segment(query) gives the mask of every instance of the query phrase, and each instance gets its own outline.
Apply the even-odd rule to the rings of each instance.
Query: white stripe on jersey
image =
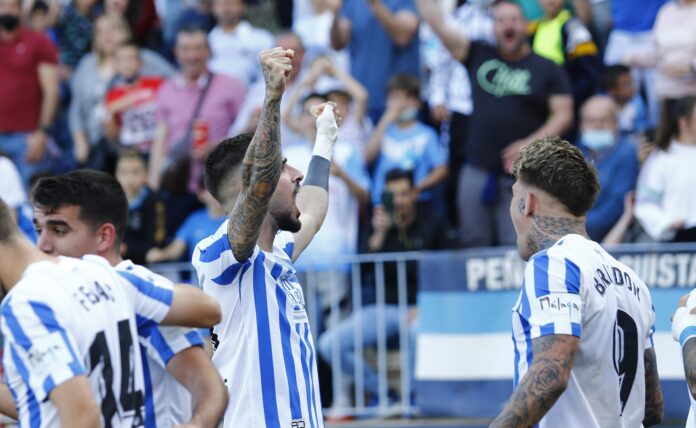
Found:
[[[564,426],[570,428],[640,426],[644,413],[645,380],[643,352],[650,347],[655,317],[648,289],[632,270],[609,255],[596,243],[577,235],[567,235],[550,248],[534,255],[528,263],[520,296],[513,310],[512,322],[515,353],[515,383],[516,387],[534,360],[531,341],[542,336],[560,334],[572,335],[580,338],[579,349],[567,388],[539,424],[540,427]]]
[[[207,294],[222,302],[222,322],[214,328],[214,336],[219,342],[212,360],[227,384],[230,398],[224,421],[225,428],[243,426],[275,428],[301,426],[308,428],[324,428],[316,367],[317,355],[309,327],[302,290],[291,261],[294,244],[290,233],[280,232],[274,241],[272,253],[265,253],[257,246],[248,261],[239,264],[234,258],[227,235],[227,220],[212,236],[201,241],[194,250],[193,261],[199,277],[199,283]]]
[[[144,369],[144,377],[146,393],[145,400],[145,414],[146,426],[164,428],[172,427],[189,421],[192,415],[191,396],[187,390],[167,372],[166,365],[173,356],[180,352],[193,346],[203,346],[203,339],[199,332],[195,329],[176,327],[153,326],[138,329],[139,339],[142,349]],[[142,266],[134,264],[129,260],[124,260],[116,266],[117,270],[131,273],[136,276],[157,285],[172,287],[173,283],[168,279],[154,273]]]
[[[126,280],[112,269],[104,259],[94,256],[87,256],[82,260],[60,257],[57,263],[46,261],[31,264],[25,271],[21,280],[8,294],[2,305],[2,329],[5,339],[3,360],[6,381],[17,403],[21,427],[46,427],[59,425],[57,410],[47,397],[56,386],[75,376],[87,375],[104,418],[114,427],[132,427],[143,426],[143,379],[142,364],[130,364],[141,360],[139,347],[135,341],[136,331],[136,314],[140,322],[159,322],[166,314],[171,303],[172,291],[141,280],[133,282]],[[121,385],[127,385],[129,390],[122,390]]]

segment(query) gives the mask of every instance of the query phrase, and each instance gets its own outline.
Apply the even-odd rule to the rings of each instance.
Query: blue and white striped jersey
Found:
[[[294,244],[292,233],[279,232],[274,242],[272,253],[263,252],[257,245],[250,259],[240,264],[233,256],[227,233],[228,220],[215,233],[198,244],[192,258],[203,290],[221,304],[223,321],[213,329],[213,340],[218,342],[212,361],[223,377],[229,392],[229,402],[224,419],[224,428],[241,427],[260,428],[324,428],[316,365],[317,356],[310,331],[302,290],[291,261]]]
[[[538,425],[542,427],[590,428],[595,427],[640,427],[645,409],[645,388],[644,351],[652,346],[655,316],[648,288],[631,269],[611,256],[598,244],[579,235],[567,235],[550,248],[534,255],[528,263],[520,296],[513,310],[512,322],[515,357],[515,388],[534,360],[532,340],[543,336],[558,334],[572,335],[580,338],[579,348],[567,388]]]
[[[116,427],[144,427],[144,387],[140,348],[137,343],[137,326],[160,322],[170,309],[173,293],[171,287],[157,286],[127,273],[119,273],[110,267],[107,261],[97,256],[85,256],[82,260],[62,257],[56,262],[44,261],[31,264],[25,271],[21,280],[7,295],[2,305],[2,331],[5,337],[3,361],[6,381],[18,407],[20,427],[59,427],[57,410],[48,397],[56,386],[76,376],[86,375],[102,412],[102,425]]]
[[[169,428],[189,421],[192,413],[191,402],[192,398],[188,391],[166,371],[166,365],[172,357],[178,353],[193,346],[203,346],[203,339],[198,330],[180,327],[159,326],[153,323],[138,328],[139,340],[142,351],[145,388],[145,425],[149,428]],[[172,282],[168,279],[154,273],[142,266],[134,264],[129,260],[124,260],[116,266],[117,270],[128,272],[155,285],[172,288]]]

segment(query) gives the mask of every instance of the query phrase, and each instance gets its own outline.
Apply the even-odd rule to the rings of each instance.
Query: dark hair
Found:
[[[322,102],[326,102],[327,98],[325,94],[320,93],[316,92],[311,92],[302,99],[301,105],[303,105],[310,99],[314,98],[318,98],[322,100]]]
[[[10,242],[17,232],[16,224],[13,216],[9,207],[1,197],[0,200],[0,244],[2,244]]]
[[[144,166],[147,171],[147,163],[143,155],[137,151],[133,149],[124,149],[118,156],[116,162],[117,167],[122,160],[134,159],[140,161]]]
[[[239,169],[241,165],[247,150],[255,133],[244,133],[232,138],[228,138],[219,143],[210,153],[207,158],[205,164],[204,179],[206,187],[216,200],[224,206],[227,201],[222,187],[227,184],[229,177]]]
[[[195,34],[200,33],[204,35],[205,43],[209,47],[207,34],[208,34],[207,30],[203,26],[194,24],[190,24],[182,27],[176,32],[175,43],[178,43],[179,38],[181,34],[191,35]]]
[[[656,146],[665,151],[670,146],[671,142],[679,133],[679,118],[691,116],[696,106],[696,97],[690,96],[678,99],[667,99],[663,100],[660,111],[660,119],[656,135]]]
[[[513,164],[511,172],[517,179],[524,183],[538,188],[549,194],[558,200],[574,215],[579,217],[585,215],[593,205],[600,189],[597,170],[586,159],[578,148],[558,137],[548,137],[535,140],[521,150],[519,157]]]
[[[390,77],[387,84],[387,92],[395,90],[401,90],[406,92],[410,96],[416,98],[420,98],[420,83],[419,78],[415,76],[410,74],[395,74]]]
[[[120,243],[126,228],[128,215],[128,202],[124,191],[118,181],[113,177],[101,171],[82,169],[51,177],[46,177],[39,180],[32,191],[32,203],[50,212],[58,209],[63,206],[71,205],[80,207],[80,219],[96,229],[103,224],[112,223],[116,231],[116,244]]]
[[[43,0],[36,0],[33,4],[30,10],[30,14],[33,14],[39,12],[44,13],[48,13],[49,11],[49,7],[47,3]],[[20,3],[21,5],[21,0]]]
[[[414,176],[413,171],[399,168],[395,168],[390,170],[386,173],[385,179],[385,183],[387,183],[403,179],[407,179],[412,187],[414,186]]]
[[[631,72],[630,68],[622,64],[617,64],[605,67],[602,71],[600,75],[600,83],[601,87],[604,91],[608,91],[617,87],[618,81],[620,77]]]
[[[325,94],[325,95],[328,101],[333,96],[345,97],[348,101],[352,101],[352,97],[350,93],[347,90],[343,89],[332,89]]]

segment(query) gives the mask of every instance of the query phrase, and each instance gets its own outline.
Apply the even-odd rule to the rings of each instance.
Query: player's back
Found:
[[[143,425],[144,395],[141,359],[137,339],[134,296],[131,284],[110,268],[105,260],[95,256],[85,256],[84,260],[60,257],[57,263],[46,261],[35,263],[28,267],[22,279],[9,293],[2,305],[3,331],[6,335],[4,361],[8,383],[18,405],[21,426],[50,427],[59,425],[57,410],[48,397],[54,387],[76,376],[83,375],[87,376],[101,411],[103,425],[115,427],[135,427]]]
[[[575,307],[572,299],[564,301],[563,294],[550,293],[546,296],[537,296],[540,311],[571,311],[570,322],[579,321],[580,326],[571,326],[580,336],[579,348],[567,388],[543,419],[540,426],[553,427],[641,427],[645,408],[645,382],[644,351],[652,346],[654,315],[649,289],[631,269],[611,256],[598,244],[579,235],[568,235],[546,251],[535,255],[530,262],[533,266],[533,276],[546,263],[549,278],[558,275],[565,279],[566,286],[572,289],[573,277],[579,277],[580,308]],[[573,319],[573,311],[582,316]],[[540,279],[534,278],[538,288]]]

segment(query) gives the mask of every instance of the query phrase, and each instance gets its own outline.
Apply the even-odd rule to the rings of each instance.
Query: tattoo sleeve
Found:
[[[644,427],[655,425],[660,423],[662,418],[664,401],[660,385],[656,359],[655,350],[651,348],[644,351],[645,381],[646,394],[645,413],[643,423]],[[691,352],[692,362],[696,363],[696,341],[691,341]],[[691,390],[691,381],[696,379],[689,380],[689,368],[686,368],[687,378]],[[692,376],[696,375],[696,365],[691,368]],[[685,368],[686,363],[687,348],[684,346]]]
[[[228,232],[228,238],[236,261],[245,261],[252,255],[259,235],[261,226],[267,211],[269,202],[281,175],[283,160],[280,143],[280,97],[272,97],[267,94],[264,103],[258,126],[245,155],[242,166],[242,179],[243,189],[229,217]]]
[[[533,350],[534,360],[503,410],[493,422],[490,427],[529,427],[539,422],[552,406],[565,389],[573,366],[579,344],[579,338],[568,335],[548,335],[533,340]]]

